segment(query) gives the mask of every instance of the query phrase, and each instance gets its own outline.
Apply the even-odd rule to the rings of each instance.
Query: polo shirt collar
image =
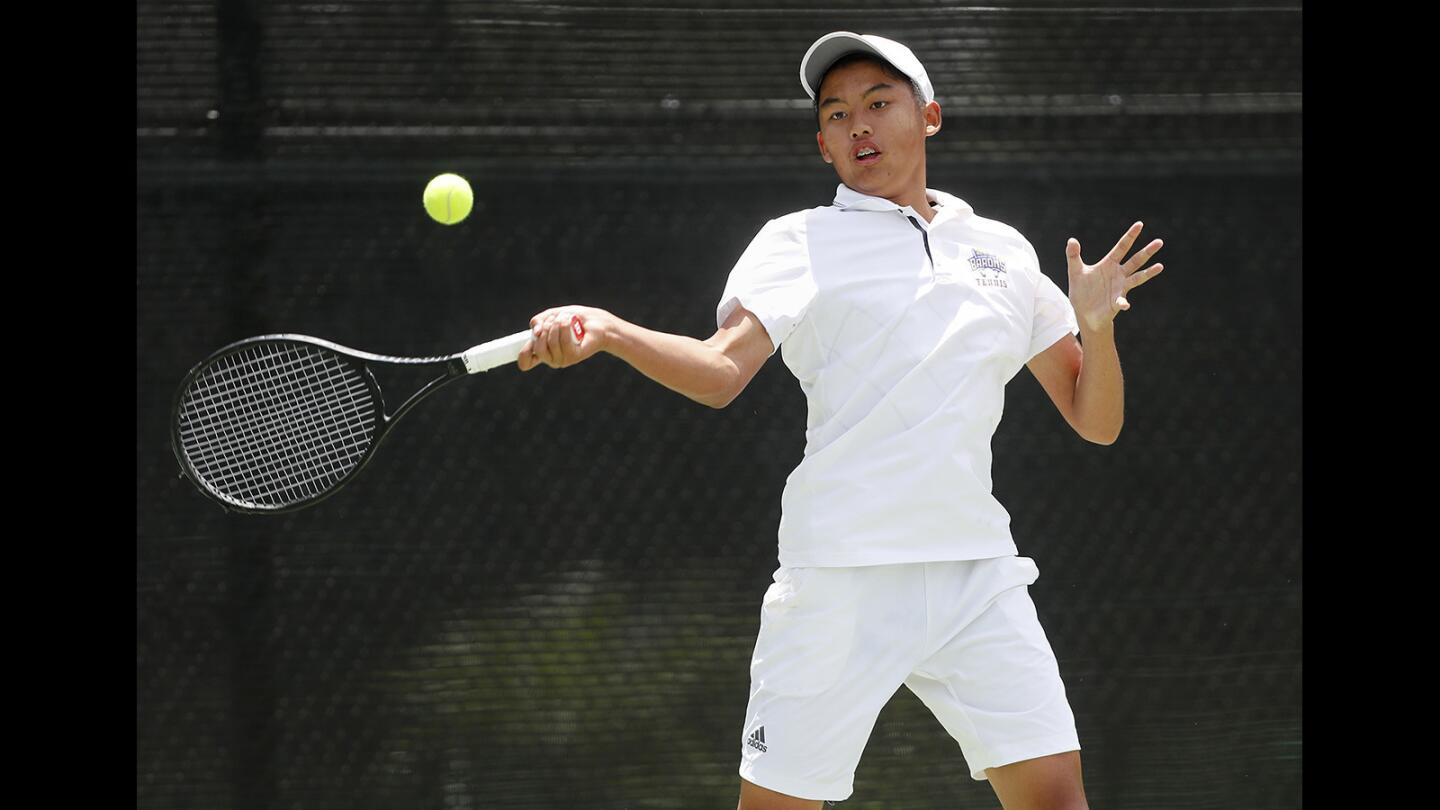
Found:
[[[843,210],[878,211],[900,211],[906,208],[886,199],[862,194],[842,183],[838,185],[833,205]],[[947,215],[961,217],[973,214],[973,208],[962,199],[941,191],[926,188],[926,196],[932,207],[939,205],[938,217]]]

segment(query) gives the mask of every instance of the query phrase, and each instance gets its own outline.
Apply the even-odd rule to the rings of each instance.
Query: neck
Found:
[[[920,164],[916,167],[918,176],[913,177],[912,182],[908,183],[905,190],[902,194],[887,198],[897,204],[910,207],[925,218],[927,222],[932,221],[936,213],[929,203],[926,192],[926,167],[922,156]]]
[[[887,198],[900,206],[908,206],[924,217],[927,222],[932,221],[936,213],[930,204],[926,192],[926,187],[922,181],[917,190],[912,190],[901,195]]]

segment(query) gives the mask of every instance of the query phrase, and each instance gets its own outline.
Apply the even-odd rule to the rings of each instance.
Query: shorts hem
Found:
[[[971,767],[971,778],[977,781],[989,781],[984,771],[988,768],[998,767],[1044,756],[1081,750],[1077,736],[1064,734],[1038,738],[993,749],[985,762]]]
[[[739,769],[739,774],[743,779],[764,788],[790,796],[807,800],[842,801],[848,799],[853,794],[853,784],[839,786],[776,775],[757,777],[750,762],[744,762]]]

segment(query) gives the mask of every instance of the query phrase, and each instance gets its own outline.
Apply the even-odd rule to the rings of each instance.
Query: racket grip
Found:
[[[468,373],[472,374],[486,371],[505,364],[517,362],[520,348],[533,336],[529,329],[508,336],[485,342],[469,349],[462,353],[461,357]]]
[[[504,364],[517,362],[519,351],[532,336],[530,329],[507,336],[483,343],[463,352],[461,356],[468,373],[472,374],[486,371]],[[586,332],[579,316],[572,316],[570,328],[577,342],[583,341]]]

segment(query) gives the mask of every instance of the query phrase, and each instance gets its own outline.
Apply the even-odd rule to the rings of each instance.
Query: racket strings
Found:
[[[361,371],[332,352],[305,344],[273,343],[257,345],[220,358],[197,374],[182,396],[179,424],[181,446],[199,477],[221,496],[246,506],[282,507],[315,497],[343,479],[363,458],[376,432],[376,404]]]
[[[329,477],[342,474],[349,465],[343,463],[348,450],[353,454],[361,451],[360,440],[351,427],[327,412],[324,401],[349,392],[336,390],[333,378],[318,376],[327,368],[312,362],[301,366],[295,363],[269,365],[272,377],[291,383],[293,400],[261,400],[259,408],[250,407],[248,417],[256,422],[227,437],[247,441],[256,457],[270,459],[256,468],[259,478],[251,481],[249,490],[241,489],[236,494],[252,497],[261,493],[257,486],[273,486],[277,483],[300,491],[282,493],[288,498],[301,497],[316,490]],[[230,389],[252,397],[262,393],[251,381],[231,373],[220,378]],[[331,449],[338,451],[330,456],[314,455],[318,439],[332,438]],[[222,445],[223,458],[233,464],[238,456]],[[240,476],[231,476],[230,485],[246,484],[243,465]],[[308,389],[295,386],[304,376],[310,374],[312,384]],[[301,466],[309,461],[309,473]],[[243,405],[254,405],[241,398]]]
[[[209,462],[201,472],[218,487],[237,499],[280,506],[316,494],[348,472],[368,444],[368,433],[364,428],[369,393],[353,371],[354,379],[346,380],[342,364],[309,348],[284,347],[285,352],[252,350],[235,358],[240,362],[212,368],[207,389],[221,396],[197,396],[195,404],[203,408],[199,426],[211,432],[212,441],[195,438],[195,448],[208,454],[199,460]],[[345,411],[334,406],[360,407],[361,422],[345,419]]]
[[[232,429],[238,426],[248,429],[248,438],[252,443],[264,439],[274,440],[292,427],[292,421],[299,419],[312,429],[317,419],[325,418],[315,407],[324,401],[316,394],[327,393],[312,390],[282,392],[291,398],[274,400],[276,407],[270,411],[250,409],[249,413],[255,421],[248,425],[214,420],[213,425],[223,429]],[[217,411],[223,415],[231,415],[228,409],[237,391],[253,396],[262,394],[263,390],[256,387],[253,381],[235,373],[236,366],[225,369],[214,369],[207,389],[196,389],[190,403],[190,412],[200,414],[202,424],[210,425],[206,421],[209,414]],[[284,374],[292,383],[307,375],[317,376],[325,370],[318,358],[304,358],[305,362],[294,362],[269,367],[272,374]],[[212,395],[203,395],[200,390],[209,390]]]
[[[272,357],[258,366],[271,372],[270,384],[278,380],[289,384],[294,401],[262,398],[267,394],[281,393],[285,386],[256,385],[256,352],[241,356],[241,365],[216,369],[208,387],[226,396],[197,397],[196,405],[203,407],[201,425],[219,441],[194,438],[195,448],[209,454],[198,459],[213,483],[239,498],[264,500],[265,490],[277,487],[287,490],[279,493],[283,500],[297,499],[317,490],[328,477],[344,473],[346,449],[353,453],[359,437],[342,422],[327,416],[317,405],[323,405],[323,398],[335,396],[333,381],[317,375],[326,369],[318,363],[277,362]],[[331,449],[340,451],[328,457],[314,454],[326,431],[334,433]],[[308,390],[295,385],[305,374],[314,378]],[[237,420],[233,407],[242,409]],[[303,468],[308,459],[311,469]]]
[[[243,442],[249,451],[271,456],[272,462],[253,469],[245,465],[254,461],[255,456],[244,457],[224,442],[211,442],[200,446],[231,464],[240,475],[230,474],[217,466],[208,471],[217,477],[217,483],[236,488],[236,495],[243,498],[261,494],[255,487],[245,488],[245,473],[261,473],[258,482],[269,485],[279,481],[298,491],[285,494],[296,500],[324,488],[324,482],[333,475],[343,475],[349,465],[337,467],[338,458],[313,457],[323,463],[306,478],[301,471],[291,471],[289,481],[285,481],[285,469],[303,461],[302,453],[315,450],[314,436],[321,431],[334,431],[338,450],[351,450],[363,454],[365,437],[348,430],[344,423],[319,417],[315,407],[323,404],[314,394],[332,392],[311,392],[303,399],[297,399],[267,412],[263,410],[251,411],[251,417],[260,417],[256,425],[237,431],[232,430],[224,439]]]

